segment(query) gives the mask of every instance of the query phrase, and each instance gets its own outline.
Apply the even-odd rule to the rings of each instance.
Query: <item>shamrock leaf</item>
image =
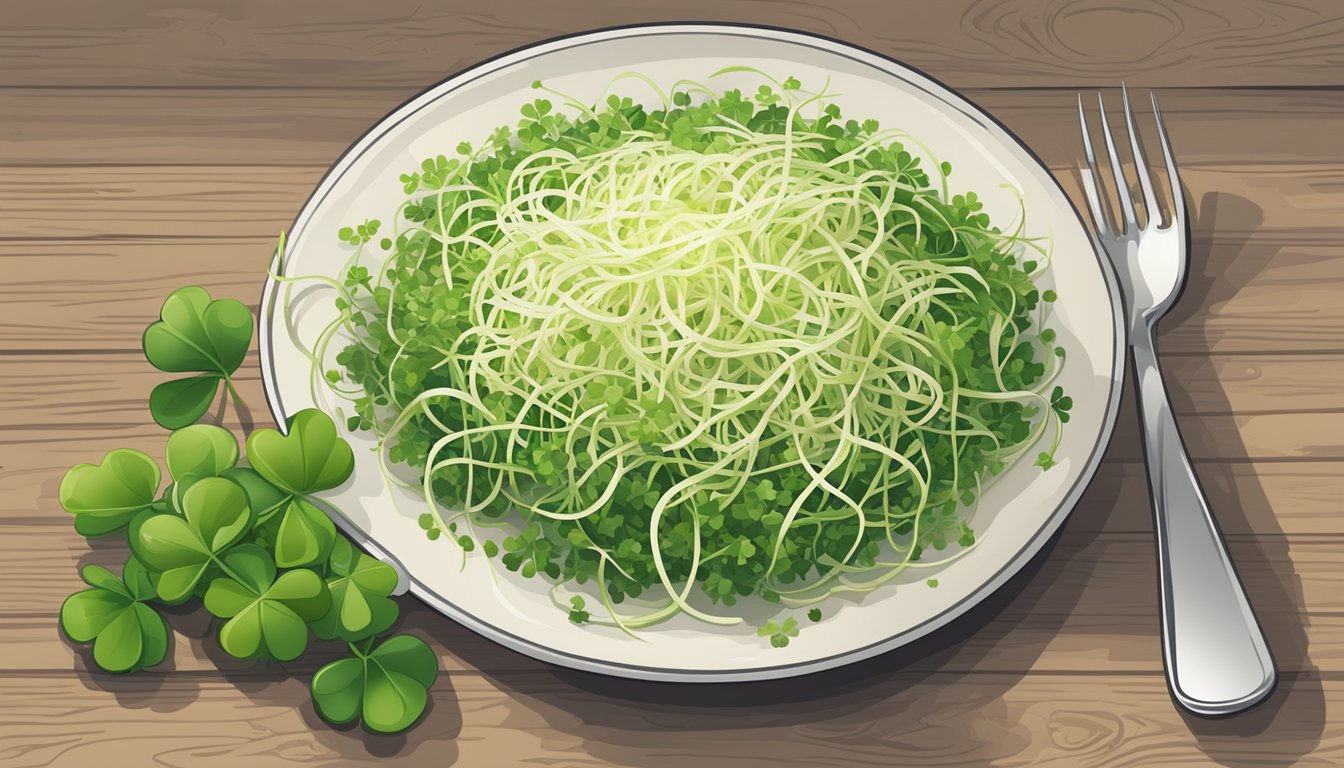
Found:
[[[172,432],[168,440],[165,455],[165,462],[172,477],[177,481],[189,475],[201,477],[218,476],[236,465],[239,455],[238,443],[230,431],[217,426],[205,424],[195,424]]]
[[[193,483],[181,496],[181,515],[159,514],[137,518],[130,528],[130,545],[137,558],[157,575],[155,584],[159,598],[168,603],[182,602],[189,597],[210,565],[217,562],[217,555],[240,539],[251,527],[252,519],[246,493],[237,483],[222,477],[201,479]]]
[[[205,608],[217,617],[230,619],[220,628],[219,643],[228,654],[243,659],[271,658],[286,662],[297,657],[306,649],[308,638],[307,624],[328,612],[330,596],[322,579],[310,569],[288,570],[277,578],[275,563],[264,549],[247,543],[230,551],[223,557],[222,570],[229,576],[216,579],[210,584],[204,599]]]
[[[282,508],[291,496],[279,489],[250,467],[234,467],[223,471],[222,476],[236,482],[244,489],[251,509],[256,519],[256,525],[260,526],[267,521]]]
[[[1043,451],[1038,454],[1038,455],[1034,463],[1034,465],[1042,468],[1042,470],[1048,470],[1057,464],[1052,453]]]
[[[218,391],[220,376],[208,374],[165,382],[156,386],[151,392],[149,400],[150,412],[156,423],[165,428],[176,429],[195,423],[207,412]]]
[[[1067,423],[1070,419],[1070,410],[1073,404],[1072,398],[1064,394],[1062,387],[1056,386],[1053,390],[1050,397],[1050,404],[1052,409],[1059,418],[1062,423]]]
[[[325,665],[315,674],[310,687],[317,711],[326,720],[337,725],[349,723],[360,717],[367,729],[380,733],[395,733],[407,729],[420,717],[427,703],[428,691],[438,677],[438,661],[432,650],[415,636],[397,635],[369,651],[372,641],[349,647],[354,655]]]
[[[242,363],[252,339],[252,316],[244,304],[232,299],[212,300],[208,292],[199,286],[188,286],[173,292],[163,303],[159,321],[150,325],[143,334],[142,344],[147,360],[158,369],[167,372],[198,372],[204,375],[167,382],[155,388],[150,397],[150,411],[156,422],[167,428],[179,428],[194,422],[208,409],[222,379],[237,403],[241,400],[233,388],[230,376]]]
[[[306,499],[291,497],[280,512],[280,520],[274,534],[274,548],[276,563],[281,567],[294,567],[316,563],[327,556],[338,537],[334,524],[328,516]]]
[[[771,647],[782,648],[789,645],[790,639],[798,636],[799,632],[797,621],[792,618],[787,618],[780,624],[771,620],[757,630],[758,636],[770,638]]]
[[[247,438],[247,452],[251,466],[274,485],[293,494],[304,495],[338,486],[348,478],[353,469],[353,454],[349,444],[338,436],[334,422],[324,413],[315,409],[305,409],[291,417],[287,436],[271,429],[256,430]]]
[[[575,595],[571,598],[570,603],[571,607],[568,613],[568,617],[571,622],[577,624],[587,623],[590,619],[590,615],[586,608],[585,601],[583,597]]]
[[[329,561],[331,576],[327,582],[331,597],[331,606],[328,612],[312,624],[313,633],[326,641],[338,638],[351,642],[362,640],[387,630],[398,616],[398,606],[389,597],[397,585],[398,577],[396,571],[386,564],[361,552],[348,539],[340,538],[335,542]]]
[[[62,508],[75,516],[75,528],[82,536],[99,536],[121,528],[134,517],[154,503],[161,478],[160,468],[150,457],[139,451],[128,449],[117,449],[107,453],[99,465],[80,464],[68,471],[61,483],[58,494]]]
[[[326,414],[314,409],[307,409],[296,414],[290,421],[288,435],[282,435],[276,430],[264,429],[253,432],[247,440],[247,451],[251,465],[264,479],[291,496],[278,512],[281,517],[274,534],[276,563],[281,567],[293,567],[312,564],[326,557],[338,535],[331,519],[305,498],[309,494],[334,487],[345,481],[353,470],[353,454],[349,444],[338,436],[334,422]]]
[[[154,597],[154,590],[142,565],[133,557],[126,562],[121,580],[105,568],[94,565],[85,566],[80,576],[92,589],[80,591],[67,598],[60,609],[60,625],[65,635],[74,642],[93,642],[93,661],[103,670],[116,673],[127,672],[160,663],[167,653],[168,631],[163,618],[143,601]]]

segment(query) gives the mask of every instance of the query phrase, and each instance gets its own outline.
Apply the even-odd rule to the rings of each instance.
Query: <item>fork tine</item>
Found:
[[[1168,226],[1181,226],[1185,218],[1185,204],[1182,188],[1177,169],[1156,97],[1155,91],[1151,95],[1154,116],[1167,169],[1172,195],[1172,223]]]
[[[1133,160],[1136,168],[1136,174],[1141,188],[1148,226],[1160,226],[1162,218],[1147,165],[1147,160],[1140,145],[1138,134],[1135,128],[1131,109],[1126,87],[1122,84],[1122,96],[1127,129],[1129,135]]]
[[[1097,93],[1101,122],[1106,146],[1108,151],[1110,163],[1123,216],[1125,227],[1119,228],[1122,235],[1131,227],[1137,228],[1136,216],[1127,181],[1123,171],[1108,123],[1102,96]]]
[[[1078,104],[1080,125],[1087,164],[1087,168],[1082,174],[1083,187],[1095,228],[1100,236],[1106,236],[1110,233],[1107,218],[1101,207],[1100,196],[1101,188],[1082,99],[1079,93]]]

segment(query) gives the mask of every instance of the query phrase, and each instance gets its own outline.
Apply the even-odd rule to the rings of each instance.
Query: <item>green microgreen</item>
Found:
[[[768,637],[772,647],[781,648],[788,646],[791,638],[796,638],[799,633],[797,621],[790,617],[784,619],[782,623],[771,620],[757,630],[758,637]]]

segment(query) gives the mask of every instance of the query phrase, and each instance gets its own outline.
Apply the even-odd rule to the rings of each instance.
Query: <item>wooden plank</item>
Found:
[[[376,759],[382,765],[690,766],[723,765],[762,768],[791,764],[830,768],[891,765],[894,759],[923,766],[1003,765],[1066,768],[1161,766],[1185,768],[1210,764],[1332,766],[1344,761],[1344,685],[1307,674],[1286,679],[1270,702],[1254,713],[1226,722],[1183,717],[1170,701],[1160,675],[968,675],[896,671],[870,668],[795,682],[725,687],[648,685],[562,672],[489,676],[441,676],[431,691],[432,707],[418,728],[395,738],[327,727],[313,713],[305,684],[293,679],[251,682],[241,686],[217,676],[184,675],[111,677],[36,676],[11,679],[0,693],[0,708],[10,713],[0,724],[0,759],[14,768],[105,763],[111,754],[123,765],[192,766],[343,766]]]
[[[401,90],[380,89],[345,92],[303,89],[22,89],[7,93],[7,129],[0,137],[0,166],[150,164],[329,165],[360,135],[410,94]],[[1217,90],[1162,89],[1164,119],[1183,166],[1339,162],[1335,128],[1344,115],[1344,91]],[[972,90],[962,94],[995,116],[1051,164],[1063,167],[1075,158],[1079,142],[1074,94],[1057,90]],[[1103,88],[1113,109],[1120,103],[1116,88]]]
[[[13,168],[0,177],[0,228],[8,238],[109,238],[211,236],[275,236],[289,224],[322,174],[318,167],[234,166],[94,167],[82,168]]]
[[[1060,582],[1083,569],[1048,566],[1038,573],[1021,576],[964,619],[892,655],[884,663],[913,670],[956,672],[1057,674],[1095,672],[1160,673],[1162,669],[1158,612],[1150,548],[1142,578],[1129,580],[1125,586],[1149,598],[1146,606],[1133,605],[1133,610],[1069,609],[1077,590]],[[300,659],[284,664],[238,661],[219,649],[209,617],[204,611],[179,609],[167,617],[174,631],[170,657],[158,671],[222,673],[232,678],[252,678],[288,674],[305,679],[322,665],[347,653],[345,645],[315,641]],[[439,656],[442,668],[454,673],[533,671],[546,668],[545,664],[509,650],[446,619],[413,598],[401,598],[403,616],[394,631],[414,633],[425,639]],[[0,672],[95,672],[87,646],[73,645],[62,637],[56,623],[60,597],[41,612],[0,614],[5,619],[0,636],[6,650]],[[1260,612],[1280,670],[1290,673],[1314,670],[1344,674],[1344,615],[1295,615],[1266,608]],[[1257,583],[1255,590],[1268,596],[1257,602],[1273,605],[1271,588]],[[67,589],[72,592],[84,586],[72,579]],[[807,642],[806,621],[799,642]]]
[[[1149,616],[1027,616],[980,624],[961,634],[939,633],[940,648],[921,642],[918,649],[900,654],[910,659],[908,668],[971,672],[1031,670],[1035,674],[1105,670],[1112,672],[1160,672],[1162,667],[1157,612]],[[265,677],[286,673],[305,679],[322,665],[348,652],[343,644],[314,643],[301,659],[283,665],[237,661],[219,649],[203,615],[170,618],[176,628],[171,657],[163,669],[178,672],[220,672],[233,677]],[[411,631],[426,639],[439,655],[443,669],[460,674],[480,669],[493,673],[544,669],[545,665],[508,650],[437,615],[417,601],[402,600],[405,616],[396,631]],[[49,615],[6,617],[0,636],[6,650],[3,668],[10,671],[95,672],[86,647],[72,646],[59,635],[54,607]],[[1329,617],[1311,620],[1309,647],[1313,663],[1334,667],[1344,658],[1344,619]],[[203,636],[184,634],[182,624]]]
[[[1301,460],[1333,462],[1344,461],[1344,411],[1280,412],[1242,415],[1191,413],[1180,419],[1188,451],[1196,461],[1231,462]],[[120,405],[88,399],[86,389],[75,394],[74,414],[82,407],[89,415],[88,422],[49,423],[33,420],[46,417],[42,412],[21,414],[9,424],[0,428],[0,448],[5,451],[0,466],[24,466],[28,462],[20,456],[29,446],[40,445],[54,458],[79,457],[86,461],[103,447],[153,445],[164,436],[163,430],[150,420],[143,399],[129,399]],[[1137,436],[1137,417],[1132,403],[1127,399],[1122,406],[1107,457],[1108,461],[1138,462],[1142,457]],[[224,409],[224,425],[236,429],[270,422],[264,398],[244,396],[250,408],[246,414],[235,414],[231,408]],[[150,387],[143,389],[141,397],[147,398]]]
[[[289,225],[325,169],[313,166],[172,166],[14,167],[0,177],[0,225],[7,239],[139,238],[222,237],[271,237]],[[1181,171],[1188,198],[1197,206],[1191,217],[1210,205],[1225,218],[1207,219],[1200,224],[1217,223],[1219,235],[1244,238],[1261,231],[1292,231],[1319,236],[1337,232],[1344,209],[1344,198],[1337,193],[1344,183],[1344,164],[1261,164],[1240,166],[1198,166]],[[1081,199],[1073,161],[1050,166],[1072,197]],[[1217,211],[1216,194],[1230,203]]]
[[[955,645],[981,625],[997,622],[1004,633],[1015,627],[1032,628],[1023,637],[1049,638],[1059,633],[1096,638],[1114,634],[1139,635],[1139,642],[1117,641],[1116,656],[1134,669],[1157,670],[1161,664],[1142,638],[1156,638],[1157,593],[1152,535],[1074,531],[1070,526],[1055,547],[975,618],[939,639]],[[1261,538],[1229,536],[1229,549],[1272,642],[1283,651],[1279,661],[1305,669],[1307,664],[1344,672],[1344,639],[1329,630],[1344,621],[1344,576],[1336,566],[1344,550],[1344,540],[1337,536]],[[0,616],[15,639],[24,636],[21,625],[8,628],[10,620],[35,619],[48,623],[44,634],[50,642],[61,600],[84,586],[78,576],[79,566],[93,562],[117,569],[126,557],[125,544],[110,540],[85,543],[71,529],[5,525],[2,529],[11,549],[0,564],[0,575],[26,587],[0,596]],[[447,655],[461,653],[464,667],[493,668],[499,664],[512,668],[522,659],[509,654],[476,652],[467,632],[420,606],[411,611],[413,599],[403,599],[410,615],[408,626],[443,642]],[[28,660],[18,655],[10,663],[19,668],[61,668],[66,666],[48,648]],[[184,635],[200,638],[207,633],[204,615],[173,619]],[[997,663],[986,664],[985,669],[1015,669],[1022,658],[1009,646]],[[1062,653],[1046,662],[1043,669],[1074,669],[1070,654]],[[185,652],[219,661],[222,655],[212,643]],[[970,651],[966,662],[983,652],[984,644],[997,645],[1007,634],[996,634]],[[1319,652],[1306,653],[1306,636],[1320,644]],[[1331,617],[1340,618],[1305,632],[1304,627]],[[253,667],[224,659],[226,668]],[[936,645],[921,650],[928,655],[941,646]]]
[[[1218,462],[1295,459],[1332,462],[1344,459],[1344,444],[1339,437],[1344,420],[1337,383],[1344,372],[1344,355],[1309,356],[1239,355],[1214,358],[1174,357],[1167,362],[1174,408],[1180,417],[1187,445],[1196,460]],[[116,353],[9,356],[0,376],[9,397],[4,407],[9,413],[0,429],[0,475],[31,483],[27,491],[4,494],[0,508],[28,503],[43,474],[33,462],[90,461],[114,443],[157,453],[164,433],[147,415],[147,393],[168,377],[149,366],[137,350]],[[229,428],[271,423],[260,379],[257,358],[253,352],[237,374],[237,384],[249,409],[237,413],[230,404],[222,413]],[[1132,396],[1126,393],[1107,459],[1113,462],[1138,462],[1141,458]],[[43,453],[24,449],[31,444],[44,445]]]
[[[0,242],[0,262],[7,276],[0,284],[0,351],[133,350],[144,327],[156,317],[164,296],[185,284],[202,284],[218,295],[238,298],[255,307],[276,236],[265,233],[239,238],[174,237],[161,240],[44,241]],[[1212,206],[1212,223],[1194,236],[1191,273],[1181,302],[1161,325],[1160,349],[1164,356],[1263,353],[1344,353],[1344,303],[1337,299],[1344,286],[1344,262],[1337,244],[1319,238],[1339,235],[1268,231],[1249,234],[1235,232],[1236,214],[1253,215],[1242,199],[1227,198]]]
[[[393,0],[375,5],[305,1],[223,9],[197,3],[85,3],[44,3],[10,11],[0,35],[0,85],[280,86],[417,88],[478,61],[533,41],[601,26],[690,19],[779,25],[838,37],[901,59],[957,87],[1111,85],[1124,78],[1132,85],[1334,85],[1344,25],[1330,0],[1269,6],[1245,0],[1209,6],[1145,6],[1141,11],[1107,4],[1043,6],[1023,0],[986,6],[969,0],[932,4],[918,14],[896,13],[880,0],[863,0],[823,7],[786,0],[690,0],[674,5],[596,0],[578,8],[510,0],[483,5],[459,1],[432,5]]]
[[[1278,536],[1344,534],[1344,517],[1339,514],[1340,476],[1344,474],[1344,463],[1327,461],[1305,462],[1233,462],[1215,459],[1196,462],[1197,472],[1224,531],[1230,535]],[[73,464],[97,461],[106,451],[118,447],[136,447],[161,460],[165,433],[148,429],[139,439],[130,439],[119,428],[38,443],[0,445],[0,524],[68,527],[69,519],[59,508],[57,493],[61,477]],[[1144,466],[1138,461],[1106,458],[1070,521],[1072,531],[1143,533],[1152,531]],[[1135,441],[1131,429],[1121,438]],[[1137,449],[1128,447],[1119,453],[1135,453]]]
[[[6,407],[14,410],[4,427],[9,430],[84,429],[95,414],[107,423],[130,423],[142,417],[149,391],[170,376],[151,367],[138,350],[64,354],[54,350],[41,354],[10,354],[0,374],[0,385],[8,394]],[[1313,354],[1235,354],[1212,357],[1174,356],[1164,362],[1176,414],[1231,417],[1327,412],[1344,409],[1344,395],[1338,384],[1344,377],[1344,353]],[[258,358],[254,352],[234,376],[246,400],[260,406],[265,403]],[[131,342],[138,347],[138,333]]]

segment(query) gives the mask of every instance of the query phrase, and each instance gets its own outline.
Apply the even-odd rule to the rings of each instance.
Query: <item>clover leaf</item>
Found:
[[[63,602],[60,612],[60,626],[65,635],[73,641],[83,643],[93,641],[93,661],[103,670],[115,673],[129,672],[160,663],[165,658],[168,642],[168,631],[164,618],[144,602],[156,594],[143,567],[133,556],[124,566],[122,579],[98,565],[84,566],[81,576],[91,588],[73,594]]]
[[[380,733],[395,733],[407,729],[421,716],[427,703],[428,691],[438,677],[438,661],[433,651],[418,637],[398,634],[369,651],[373,641],[349,645],[353,656],[329,663],[316,672],[310,686],[317,712],[328,721],[339,726],[361,718],[366,729]]]
[[[308,494],[332,488],[344,482],[353,471],[353,453],[348,443],[338,436],[334,422],[323,412],[307,408],[290,419],[288,435],[269,429],[256,430],[247,439],[247,453],[253,469],[267,481],[291,496],[279,511],[280,519],[274,534],[276,564],[282,567],[294,567],[313,564],[326,557],[337,537],[335,526],[325,514],[307,499]]]
[[[758,636],[770,638],[771,647],[780,648],[788,646],[791,638],[797,637],[799,633],[797,621],[793,618],[786,618],[781,624],[771,620],[757,630]]]
[[[219,389],[220,375],[207,374],[200,376],[171,380],[158,385],[151,391],[149,402],[150,411],[154,421],[164,428],[175,429],[195,423],[207,412]]]
[[[189,476],[207,477],[220,475],[235,466],[239,457],[239,447],[231,432],[218,426],[206,424],[196,424],[174,431],[169,437],[165,451],[165,462],[172,477],[176,480]]]
[[[232,299],[211,300],[210,293],[198,286],[188,286],[175,291],[167,297],[161,309],[160,320],[150,325],[143,334],[142,345],[146,357],[153,366],[165,372],[190,372],[202,375],[167,382],[156,387],[150,394],[150,411],[155,421],[166,428],[175,429],[192,424],[203,415],[214,399],[222,381],[237,405],[241,399],[234,388],[230,377],[240,366],[250,345],[253,331],[252,316],[244,304]]]
[[[1062,423],[1067,423],[1070,419],[1070,410],[1073,404],[1072,398],[1064,394],[1061,386],[1054,387],[1050,396],[1050,402],[1051,408],[1059,418]]]
[[[290,499],[290,495],[275,486],[250,467],[234,467],[224,471],[221,475],[239,484],[244,490],[256,520],[256,525],[260,526],[282,509],[286,502]]]
[[[328,516],[306,499],[295,497],[289,500],[280,512],[279,525],[275,528],[273,545],[277,564],[282,567],[295,567],[317,563],[327,556],[338,537],[334,524]]]
[[[216,616],[229,619],[220,629],[219,638],[221,646],[229,654],[242,659],[270,658],[286,662],[298,657],[306,648],[308,639],[307,623],[325,614],[330,606],[330,596],[322,579],[311,569],[288,570],[277,577],[275,563],[265,549],[244,543],[223,556],[222,569],[228,576],[215,579],[206,591],[204,602],[206,609]]]
[[[288,434],[284,435],[273,429],[258,429],[247,438],[247,452],[251,466],[274,485],[293,494],[302,495],[336,487],[346,480],[353,470],[353,453],[348,443],[338,436],[334,423],[328,415],[316,409],[304,409],[290,418]]]
[[[240,540],[253,523],[246,493],[241,486],[226,478],[214,477],[197,480],[181,495],[182,515],[156,514],[137,518],[130,528],[130,545],[137,558],[156,574],[155,585],[159,599],[169,603],[177,603],[188,599],[210,565],[217,563],[218,554]]]
[[[60,503],[65,510],[75,516],[75,528],[83,536],[98,536],[120,529],[139,513],[149,508],[154,502],[161,478],[160,468],[148,455],[133,449],[116,449],[107,453],[98,465],[80,464],[69,470],[62,480],[58,493]]]
[[[330,574],[327,583],[331,596],[331,607],[327,613],[312,624],[313,633],[324,640],[342,639],[352,643],[385,632],[397,618],[398,606],[390,597],[397,585],[398,575],[392,567],[359,551],[348,539],[340,538],[335,543],[329,559]]]

